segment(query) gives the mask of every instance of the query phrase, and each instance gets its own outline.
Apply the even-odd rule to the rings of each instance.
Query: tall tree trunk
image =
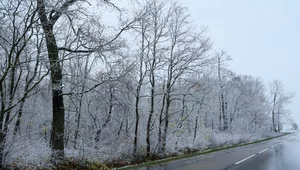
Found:
[[[5,109],[5,105],[4,90],[2,82],[0,82],[0,94],[1,100],[0,121],[0,168],[2,168],[3,162],[4,153],[5,141],[5,131],[4,133],[2,126],[3,128],[4,121]]]
[[[156,57],[157,37],[157,30],[155,30],[154,33],[154,37],[155,41],[153,44],[153,50],[152,55],[153,57],[152,62],[150,66],[150,76],[151,92],[151,96],[150,111],[147,123],[146,137],[147,147],[147,156],[149,159],[150,155],[151,148],[150,137],[151,127],[152,121],[152,117],[154,113],[155,101],[155,75],[156,61]],[[157,28],[157,21],[155,21],[154,24],[155,26],[153,27]]]
[[[163,118],[163,114],[165,106],[165,102],[166,94],[164,93],[162,101],[162,104],[159,118],[159,122],[158,137],[158,153],[162,153],[162,128]],[[164,85],[163,87],[163,92],[164,90]]]
[[[278,107],[277,120],[277,132],[280,132],[280,114],[279,109]]]
[[[223,129],[224,131],[227,130],[227,120],[226,109],[226,105],[224,97],[223,88],[222,86],[221,99],[221,108],[223,119]]]
[[[276,112],[272,111],[272,117],[273,131],[276,132],[277,132],[277,131],[275,123],[275,113]]]
[[[276,99],[276,95],[275,93],[273,100],[272,116],[272,117],[273,131],[276,132],[277,132],[275,122],[275,109]]]
[[[140,88],[140,83],[137,89],[136,100],[135,116],[136,115],[135,129],[134,136],[134,150],[133,148],[134,157],[137,157],[137,147],[138,135],[139,119],[139,102],[140,96],[139,98]],[[148,144],[148,140],[147,143]],[[146,146],[148,147],[148,145]]]
[[[220,122],[220,130],[227,130],[227,124],[226,107],[224,95],[224,90],[223,86],[224,87],[222,82],[221,69],[221,57],[224,55],[220,55],[219,57],[218,55],[218,76],[220,88],[220,93],[221,93],[219,98],[220,110],[219,120]],[[223,119],[223,128],[222,128],[221,124],[222,125],[221,119]]]
[[[193,141],[194,143],[197,135],[198,123],[198,116],[196,116],[195,124],[194,131],[194,136]],[[198,114],[199,116],[199,112],[198,110]]]
[[[22,100],[20,103],[19,110],[18,108],[17,114],[18,112],[17,119],[14,130],[14,135],[18,135],[17,134],[21,135],[20,128],[21,121],[22,117],[23,109],[25,101],[26,100]]]
[[[87,69],[89,62],[88,58],[87,58],[85,63],[84,70],[84,76],[83,83],[81,88],[81,92],[79,100],[79,105],[77,118],[77,122],[75,134],[74,145],[74,150],[76,147],[79,134],[80,124],[81,121],[82,107],[83,100],[85,87],[86,85],[88,74],[88,67]],[[80,62],[79,60],[78,62]],[[78,83],[80,83],[79,81]]]
[[[171,91],[170,92],[171,88],[171,83],[172,82],[168,81],[167,86],[166,103],[165,117],[164,120],[165,120],[164,129],[162,137],[162,148],[161,150],[163,154],[165,152],[167,139],[169,123],[169,113],[171,102],[171,93],[170,95]],[[171,78],[170,79],[171,81]]]
[[[139,120],[139,111],[140,93],[143,82],[144,77],[143,68],[144,57],[145,43],[145,27],[143,23],[142,24],[141,40],[142,38],[141,52],[139,60],[140,67],[139,68],[139,80],[138,85],[136,91],[136,104],[135,113],[136,117],[135,128],[134,145],[134,155],[136,158],[137,154],[138,136]],[[146,139],[147,143],[147,157],[151,156],[150,155],[150,134],[148,134],[148,123],[147,125],[147,135]],[[148,137],[149,135],[149,139]]]
[[[154,70],[152,70],[151,85],[152,85],[151,90],[151,102],[150,111],[147,123],[146,137],[147,147],[147,156],[149,159],[151,150],[150,136],[151,128],[152,117],[154,113],[154,109],[155,95],[154,97],[155,93],[155,80],[154,75],[155,77]]]
[[[58,47],[56,41],[53,28],[54,24],[54,21],[48,19],[46,14],[47,14],[45,7],[45,0],[37,0],[37,7],[40,20],[44,33],[46,41],[47,48],[50,65],[51,76],[52,98],[52,118],[53,116],[51,131],[51,136],[50,143],[52,151],[52,157],[64,158],[64,123],[65,121],[64,116],[65,114],[63,97],[62,92],[62,70],[60,64]]]
[[[184,94],[182,100],[182,108],[180,121],[178,127],[181,128],[183,124],[183,122],[185,111],[185,106],[186,108],[185,103],[185,98],[187,94]]]
[[[84,86],[82,88],[82,94],[80,96],[79,102],[79,106],[77,116],[77,120],[75,121],[77,121],[75,133],[74,138],[74,149],[76,149],[78,137],[79,135],[80,121],[81,119],[82,105],[83,94]]]
[[[221,103],[221,100],[219,95],[219,131],[222,131],[222,107],[220,103]]]
[[[206,110],[205,113],[204,124],[205,128],[208,128],[208,114]]]

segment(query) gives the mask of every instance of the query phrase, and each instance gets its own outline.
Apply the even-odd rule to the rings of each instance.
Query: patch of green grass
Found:
[[[100,162],[95,161],[95,162],[79,160],[74,159],[70,158],[64,161],[59,163],[52,168],[54,170],[83,170],[81,169],[90,170],[109,170],[109,168],[107,166]]]
[[[166,158],[161,160],[152,161],[143,163],[143,164],[134,165],[118,168],[116,169],[119,170],[127,170],[135,168],[139,168],[149,166],[165,163],[181,159],[186,158],[188,158],[200,155],[206,154],[223,150],[233,148],[244,146],[248,145],[262,142],[270,140],[281,137],[287,135],[292,134],[292,132],[288,132],[278,136],[266,138],[266,139],[259,140],[251,142],[242,143],[240,144],[236,144],[228,146],[216,148],[213,148],[202,152],[198,152],[190,154],[183,155],[179,156]]]

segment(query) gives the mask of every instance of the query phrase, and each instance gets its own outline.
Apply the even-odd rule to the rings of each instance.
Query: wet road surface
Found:
[[[136,168],[139,170],[220,170],[224,169],[229,170],[300,170],[300,133],[293,133],[295,134],[287,135],[282,137],[267,141],[263,142],[220,151],[216,152],[183,159],[161,164],[148,167]]]

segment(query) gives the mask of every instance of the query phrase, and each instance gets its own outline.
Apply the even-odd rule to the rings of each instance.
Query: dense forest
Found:
[[[284,124],[292,124],[288,105],[295,94],[285,91],[283,84],[279,79],[269,83],[250,75],[240,75],[229,68],[231,57],[226,51],[214,49],[206,27],[194,25],[190,19],[188,10],[177,1],[151,0],[123,2],[104,0],[1,0],[0,5],[0,147],[1,166],[14,162],[22,164],[43,164],[68,157],[80,159],[107,161],[114,160],[131,160],[143,158],[162,157],[190,150],[199,150],[258,139],[281,131]]]

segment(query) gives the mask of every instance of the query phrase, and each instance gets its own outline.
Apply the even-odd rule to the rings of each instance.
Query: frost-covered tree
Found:
[[[1,18],[0,47],[1,58],[0,59],[1,66],[0,79],[0,98],[1,102],[0,125],[0,161],[2,166],[8,153],[8,149],[14,141],[11,137],[13,130],[13,136],[20,135],[20,126],[23,115],[23,111],[25,102],[28,98],[36,93],[35,89],[38,85],[49,72],[44,73],[41,64],[40,64],[43,59],[41,55],[42,51],[43,38],[39,37],[39,30],[35,29],[39,26],[36,18],[37,12],[33,2],[27,2],[20,0],[15,0],[13,1],[5,1],[1,2],[0,7]],[[9,127],[14,127],[14,130],[9,129]],[[13,121],[15,117],[17,120]],[[10,139],[9,143],[6,142]]]
[[[293,92],[289,94],[285,93],[283,83],[279,80],[275,80],[269,84],[270,95],[271,99],[270,101],[272,106],[271,110],[272,118],[272,123],[273,131],[276,132],[280,132],[281,128],[279,127],[282,126],[280,120],[287,111],[285,110],[284,109],[285,106],[291,102],[291,100],[294,96]],[[277,117],[276,115],[277,113]],[[277,118],[277,122],[276,120]]]

